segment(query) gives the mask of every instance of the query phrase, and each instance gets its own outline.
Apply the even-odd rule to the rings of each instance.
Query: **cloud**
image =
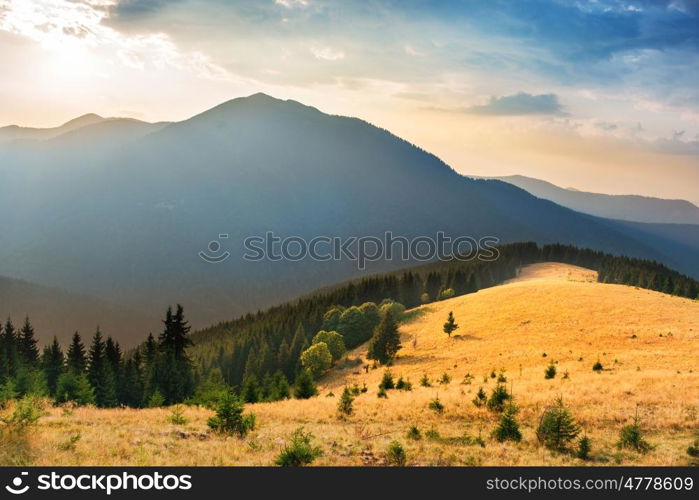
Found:
[[[565,114],[556,94],[543,94],[535,95],[523,92],[512,95],[497,97],[491,97],[487,104],[468,107],[462,110],[467,113],[486,115],[561,115]]]
[[[116,0],[38,0],[30,2],[23,0],[5,0],[0,11],[0,30],[27,38],[39,44],[45,49],[73,61],[91,54],[96,58],[107,56],[130,68],[143,69],[147,67],[158,69],[168,68],[190,72],[206,78],[226,78],[225,70],[211,62],[207,56],[197,51],[182,51],[167,34],[161,32],[127,35],[104,24],[111,10],[116,4]]]

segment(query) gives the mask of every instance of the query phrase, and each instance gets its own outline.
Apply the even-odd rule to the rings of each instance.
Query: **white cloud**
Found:
[[[345,58],[345,52],[331,48],[332,47],[311,47],[311,52],[316,59],[331,61],[341,60]]]
[[[45,50],[53,52],[67,61],[88,60],[91,52],[98,53],[100,58],[106,57],[118,61],[123,65],[132,68],[144,69],[150,67],[157,69],[170,68],[193,71],[200,77],[211,78],[225,78],[226,71],[212,62],[202,53],[181,51],[168,35],[163,33],[153,33],[126,35],[104,24],[109,15],[108,8],[117,4],[116,0],[0,0],[0,30],[27,38],[41,45]]]

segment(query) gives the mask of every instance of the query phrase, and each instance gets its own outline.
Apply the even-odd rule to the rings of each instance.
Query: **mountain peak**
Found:
[[[92,124],[98,123],[107,120],[101,116],[94,113],[88,113],[70,120],[61,125],[59,128],[69,128],[73,129]]]

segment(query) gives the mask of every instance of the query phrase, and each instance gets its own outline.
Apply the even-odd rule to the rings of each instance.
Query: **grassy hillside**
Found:
[[[168,409],[51,409],[30,438],[29,461],[38,465],[176,465],[271,464],[294,428],[305,426],[325,453],[315,463],[321,465],[382,465],[389,441],[398,440],[405,446],[409,463],[438,465],[581,464],[570,454],[550,452],[536,443],[535,430],[544,407],[560,395],[592,441],[592,464],[687,465],[686,448],[697,436],[699,389],[696,355],[699,339],[699,302],[629,286],[598,283],[595,272],[571,265],[543,263],[526,267],[519,277],[504,284],[413,309],[401,329],[403,347],[390,371],[413,382],[412,392],[389,390],[387,399],[377,398],[377,387],[384,369],[365,369],[365,346],[361,346],[349,354],[349,361],[320,380],[320,397],[250,405],[245,409],[257,414],[257,429],[245,439],[219,437],[207,432],[206,420],[212,412],[198,408],[186,408],[187,425],[170,424]],[[499,417],[471,403],[480,386],[489,393],[497,382],[489,374],[503,372],[518,404],[523,442],[501,444],[490,437]],[[652,449],[645,454],[616,448],[620,428],[637,414]],[[336,409],[341,389],[355,383],[369,388],[354,401],[354,414],[339,420]],[[460,328],[449,338],[441,330],[449,311],[453,311]],[[405,433],[415,424],[424,436],[418,441],[407,440]],[[551,361],[557,362],[557,377],[547,380],[543,373]],[[440,415],[427,406],[437,396],[445,408]],[[430,428],[439,432],[440,439],[428,439],[425,434]],[[449,384],[436,383],[445,372],[452,378]],[[421,387],[420,380],[426,374],[433,386]],[[605,368],[599,373],[591,368],[598,359]]]

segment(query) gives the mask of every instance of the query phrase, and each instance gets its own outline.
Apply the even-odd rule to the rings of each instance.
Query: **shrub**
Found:
[[[480,408],[481,407],[485,405],[487,401],[487,396],[483,388],[481,387],[480,387],[476,395],[472,401],[475,406]]]
[[[353,412],[353,404],[354,398],[350,390],[346,387],[345,387],[338,403],[338,413],[341,417],[344,416],[350,416]]]
[[[693,444],[688,447],[686,451],[689,456],[693,458],[699,458],[699,439],[696,439]]]
[[[545,370],[545,379],[552,379],[556,377],[557,371],[555,364],[552,360]]]
[[[421,378],[420,385],[423,387],[431,387],[431,384],[429,379],[427,375],[426,374]]]
[[[555,404],[546,409],[541,418],[536,434],[538,441],[551,450],[563,450],[570,442],[576,438],[580,431],[580,429],[569,410],[565,407],[562,398],[557,398]]]
[[[603,370],[603,366],[601,362],[599,360],[593,365],[592,370],[596,372],[600,372]]]
[[[318,394],[310,371],[304,369],[299,372],[295,380],[294,397],[298,399],[308,399]]]
[[[393,389],[396,387],[395,386],[392,374],[390,370],[386,370],[383,375],[382,380],[380,383],[379,388],[381,389],[388,390]]]
[[[333,361],[337,361],[343,356],[346,351],[343,336],[335,331],[320,330],[312,339],[312,344],[316,344],[322,342],[326,344],[331,354]]]
[[[147,405],[148,408],[158,408],[163,406],[165,401],[164,397],[160,391],[156,389],[156,391],[152,394],[148,400]]]
[[[442,438],[441,437],[439,433],[435,428],[432,428],[425,432],[425,437],[429,440],[434,441],[438,441]]]
[[[383,398],[387,399],[388,397],[386,390],[382,387],[380,387],[378,392],[377,393],[377,397],[379,398]]]
[[[576,454],[577,457],[582,460],[588,460],[591,449],[591,440],[586,435],[579,440],[578,447]]]
[[[503,384],[498,384],[493,390],[489,399],[486,404],[488,409],[495,412],[502,412],[504,409],[506,403],[513,398],[509,393],[506,388]]]
[[[428,408],[438,413],[442,413],[444,409],[444,406],[440,401],[438,397],[436,397],[429,403]]]
[[[441,377],[439,381],[439,384],[444,385],[446,385],[450,383],[451,381],[451,377],[446,373],[444,373]]]
[[[70,435],[67,440],[63,442],[58,444],[58,449],[62,451],[76,451],[76,446],[78,442],[81,438],[81,433],[77,431],[77,433]]]
[[[638,416],[635,416],[632,423],[623,427],[620,431],[620,439],[617,445],[620,448],[625,448],[632,449],[640,453],[645,453],[653,447],[643,438],[643,434]]]
[[[224,434],[233,435],[237,435],[242,438],[255,427],[255,414],[243,414],[244,408],[243,402],[233,394],[229,393],[219,400],[215,410],[216,414],[208,419],[207,424],[213,431]]]
[[[406,434],[406,438],[409,439],[417,441],[421,440],[422,436],[420,431],[418,427],[416,426],[411,426],[411,427]]]
[[[17,401],[13,401],[5,407],[0,415],[0,463],[5,466],[23,466],[28,464],[31,460],[27,436],[28,430],[36,424],[41,417],[45,415],[44,408],[45,401],[35,396],[27,396]]]
[[[298,427],[292,434],[289,442],[284,448],[275,461],[275,465],[287,467],[298,467],[310,464],[318,457],[322,455],[322,451],[320,447],[314,446],[312,442],[314,437],[310,432],[304,432],[304,427]]]
[[[507,379],[504,373],[505,373],[504,370],[501,370],[498,375],[497,380],[498,383],[503,383],[503,384],[507,382]]]
[[[307,349],[301,353],[301,363],[304,368],[310,371],[314,377],[318,377],[332,366],[333,358],[329,348],[325,342],[319,342],[312,345]]]
[[[412,383],[408,380],[404,380],[401,376],[396,384],[396,389],[401,390],[408,391],[412,391]]]
[[[179,405],[174,405],[171,409],[169,419],[170,422],[175,425],[186,425],[189,421],[184,415],[184,410],[183,406],[178,404]]]
[[[500,419],[498,426],[493,432],[493,436],[497,441],[502,442],[509,440],[517,442],[521,441],[522,437],[516,417],[518,411],[517,406],[510,402],[506,407]]]
[[[406,453],[402,445],[397,441],[392,441],[389,445],[386,452],[386,460],[388,464],[393,466],[402,467],[406,465],[407,458]]]

